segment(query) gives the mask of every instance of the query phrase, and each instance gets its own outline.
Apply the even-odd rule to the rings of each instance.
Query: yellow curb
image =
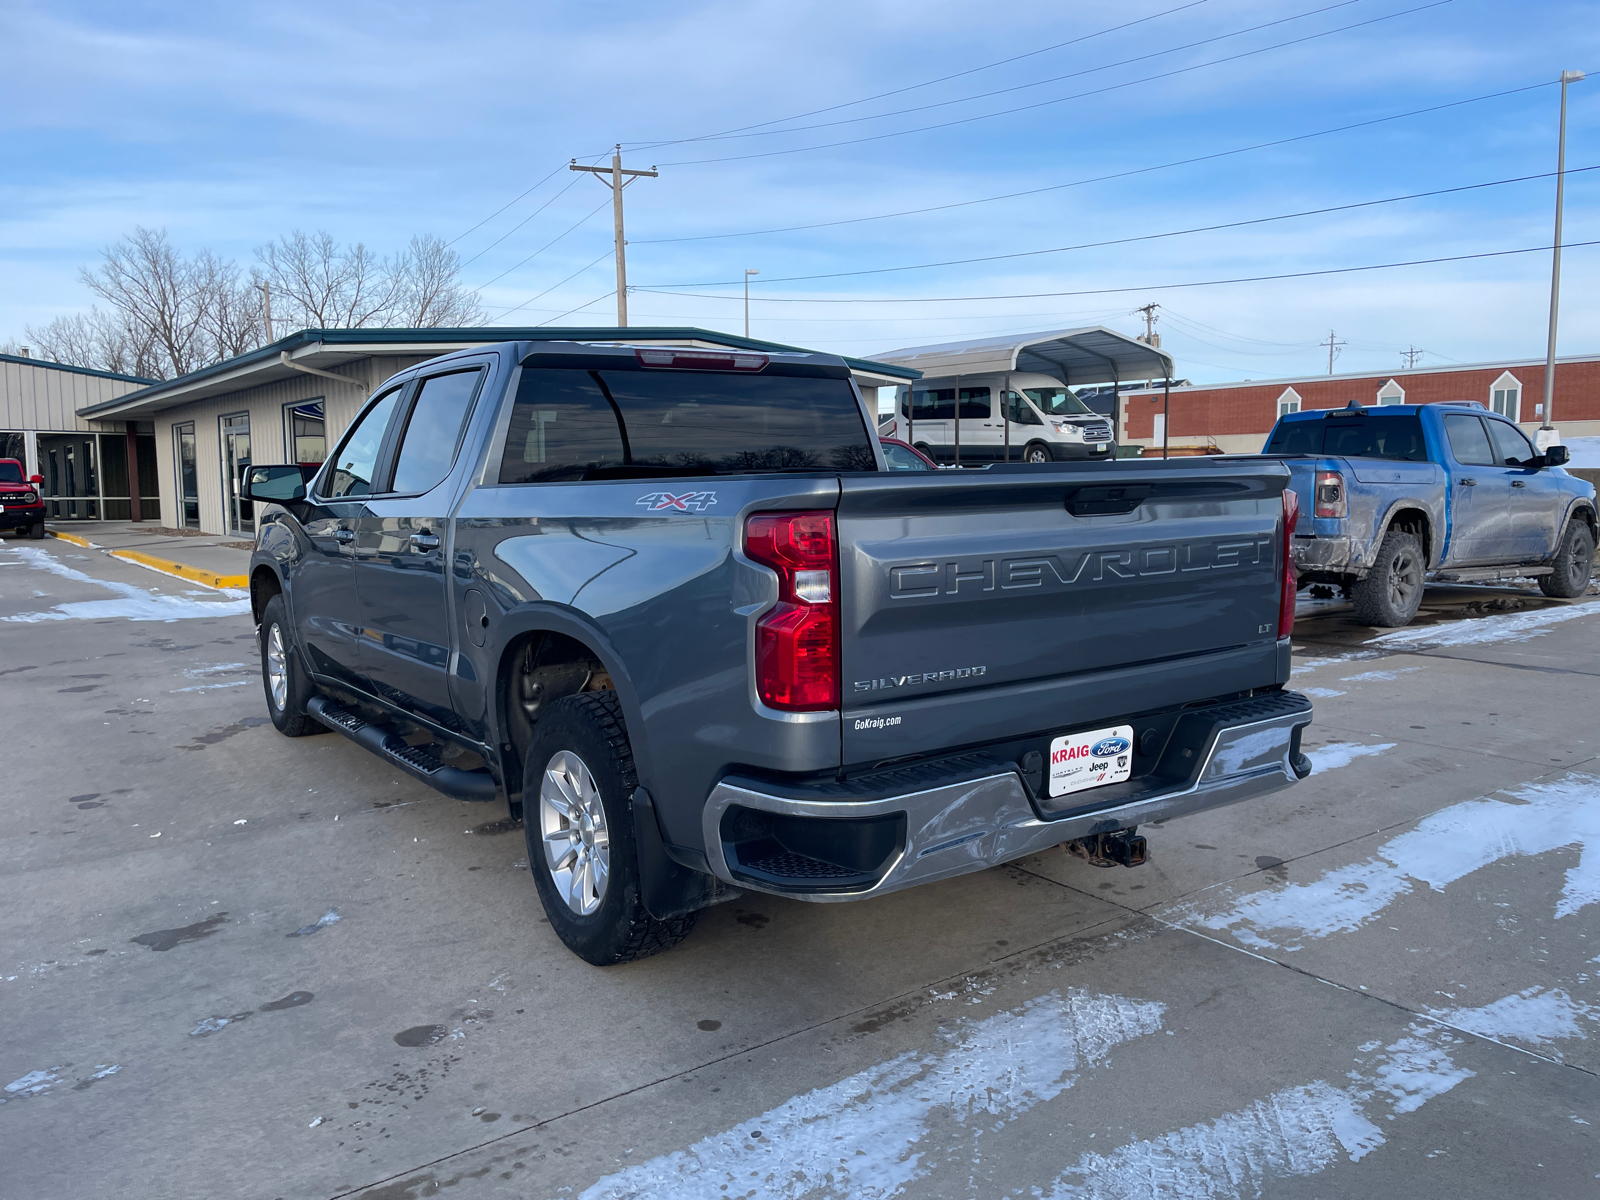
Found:
[[[131,550],[108,551],[112,556],[130,561],[165,574],[214,588],[242,589],[248,587],[248,577],[244,575],[222,575]]]
[[[94,544],[86,539],[76,535],[50,530],[49,535],[54,538],[66,541],[72,544],[85,548],[96,548]]]

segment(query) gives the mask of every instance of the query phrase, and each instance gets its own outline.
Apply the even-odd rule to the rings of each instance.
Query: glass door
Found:
[[[223,458],[226,518],[229,532],[254,536],[253,504],[240,494],[244,469],[250,465],[251,457],[249,414],[222,417]]]
[[[177,470],[179,511],[181,527],[198,530],[200,526],[195,426],[192,422],[173,426]]]

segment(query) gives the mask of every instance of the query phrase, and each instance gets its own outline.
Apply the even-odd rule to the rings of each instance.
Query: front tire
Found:
[[[1023,457],[1023,461],[1029,463],[1047,463],[1053,461],[1053,456],[1048,446],[1039,442],[1033,442],[1026,447]]]
[[[1410,623],[1420,606],[1423,593],[1424,559],[1418,539],[1409,532],[1391,530],[1382,540],[1376,562],[1366,577],[1356,582],[1351,590],[1355,617],[1358,622],[1377,627],[1401,627]]]
[[[550,704],[539,719],[524,756],[522,795],[528,859],[542,905],[553,929],[570,950],[591,964],[605,966],[635,961],[669,949],[689,935],[698,913],[658,921],[642,904],[631,800],[638,781],[620,703],[614,691],[571,694]]]
[[[30,527],[28,533],[28,537],[32,540],[43,540],[46,535],[46,528],[45,523],[41,520]]]
[[[1596,546],[1594,536],[1582,519],[1574,519],[1569,524],[1553,563],[1552,574],[1539,577],[1538,584],[1544,595],[1554,598],[1576,598],[1588,589]]]
[[[286,737],[299,737],[322,732],[323,728],[306,712],[306,705],[316,692],[304,670],[286,618],[286,606],[281,595],[271,596],[264,609],[259,635],[263,684],[270,717],[276,729]]]

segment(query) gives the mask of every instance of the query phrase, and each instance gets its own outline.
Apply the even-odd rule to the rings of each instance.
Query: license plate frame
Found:
[[[1131,725],[1117,725],[1062,735],[1051,740],[1047,789],[1049,797],[1054,798],[1126,781],[1132,776],[1133,730]]]

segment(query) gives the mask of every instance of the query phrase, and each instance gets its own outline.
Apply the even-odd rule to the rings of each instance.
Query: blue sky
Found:
[[[797,279],[1126,239],[1553,171],[1559,71],[1600,68],[1600,35],[1592,4],[1479,0],[1130,0],[1090,3],[857,0],[853,3],[365,4],[179,5],[10,2],[0,13],[0,36],[12,49],[0,89],[8,168],[0,179],[0,341],[90,303],[77,271],[136,223],[165,228],[184,249],[211,248],[241,261],[281,231],[320,228],[389,253],[420,232],[458,239],[465,277],[506,324],[612,322],[609,195],[597,181],[561,169],[570,157],[595,162],[621,139],[627,165],[662,167],[627,191],[632,322],[741,328],[737,285],[712,286],[754,267],[752,334],[853,355],[957,338],[1099,323],[1135,333],[1134,307],[1159,302],[1164,346],[1195,381],[1277,377],[1325,370],[1329,329],[1345,341],[1336,370],[1395,370],[1407,345],[1424,349],[1423,365],[1543,356],[1549,253],[1215,287],[1156,287],[1549,245],[1554,181],[1548,178],[1231,229],[1021,258],[836,278]],[[1562,353],[1600,352],[1600,247],[1570,249],[1564,258]],[[1568,169],[1600,165],[1600,76],[1571,88]],[[1600,170],[1568,178],[1566,240],[1600,240]],[[1522,88],[1530,90],[1277,146],[1070,187],[1056,187]],[[885,219],[861,219],[1027,191],[1032,195]]]

